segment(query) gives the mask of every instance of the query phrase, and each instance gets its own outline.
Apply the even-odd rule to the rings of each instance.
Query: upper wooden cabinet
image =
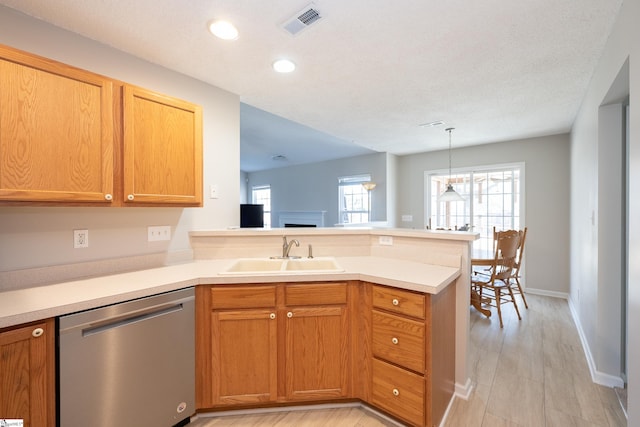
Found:
[[[133,86],[125,85],[123,90],[124,120],[124,202],[165,203],[191,205],[202,205],[202,112],[199,106]]]
[[[114,128],[113,123],[113,82],[107,78],[8,48],[0,46],[0,200],[20,201],[71,202],[110,202],[113,194]]]
[[[199,106],[0,45],[0,203],[33,203],[58,205],[73,204],[120,206],[202,206],[202,110]]]

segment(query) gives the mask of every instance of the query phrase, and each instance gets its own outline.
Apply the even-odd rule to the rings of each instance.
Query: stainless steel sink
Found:
[[[249,258],[239,259],[231,266],[226,270],[219,273],[221,275],[249,275],[298,274],[331,273],[342,272],[345,270],[331,257],[320,257],[318,258],[301,258],[297,259]]]

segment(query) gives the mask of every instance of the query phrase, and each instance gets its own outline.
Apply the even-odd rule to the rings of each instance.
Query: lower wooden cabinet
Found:
[[[199,286],[197,290],[196,339],[197,369],[196,398],[199,411],[253,407],[304,402],[360,400],[412,426],[432,426],[440,424],[454,391],[455,373],[455,286],[448,286],[438,294],[432,295],[362,282],[295,283]]]
[[[414,425],[423,425],[424,421],[425,395],[425,380],[423,376],[377,359],[373,359],[372,382],[372,394],[371,403],[375,406],[385,410],[390,413],[402,419],[410,422]]]
[[[0,330],[0,418],[7,419],[23,419],[25,427],[46,427],[55,426],[55,328],[54,319]]]
[[[285,373],[285,397],[289,401],[342,398],[347,396],[350,361],[349,356],[350,331],[347,304],[347,283],[286,285],[284,289],[286,317],[284,321],[285,349],[284,355]]]
[[[425,294],[385,286],[368,284],[371,288],[370,319],[372,332],[371,343],[371,385],[370,402],[377,407],[413,426],[439,426],[454,391],[455,371],[455,286],[451,285],[436,295]]]
[[[197,407],[202,408],[236,405],[254,405],[263,403],[323,400],[340,398],[348,396],[350,364],[349,339],[350,335],[347,303],[348,283],[313,283],[301,285],[227,285],[196,288],[198,308],[196,318],[197,338]]]

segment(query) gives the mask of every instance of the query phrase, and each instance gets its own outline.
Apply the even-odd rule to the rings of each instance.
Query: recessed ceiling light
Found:
[[[289,73],[295,70],[296,66],[295,65],[292,61],[285,59],[281,59],[276,61],[273,63],[273,68],[276,72],[283,73]]]
[[[221,39],[226,40],[236,40],[238,37],[238,31],[236,27],[231,23],[227,21],[221,20],[217,20],[219,21],[214,21],[209,24],[209,30],[212,34]]]

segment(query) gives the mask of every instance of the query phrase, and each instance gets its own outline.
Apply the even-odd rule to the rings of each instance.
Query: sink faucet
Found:
[[[287,242],[287,237],[283,235],[283,247],[282,256],[283,258],[287,258],[289,257],[289,253],[293,244],[294,244],[299,247],[299,241],[295,239],[290,240],[292,241]]]

